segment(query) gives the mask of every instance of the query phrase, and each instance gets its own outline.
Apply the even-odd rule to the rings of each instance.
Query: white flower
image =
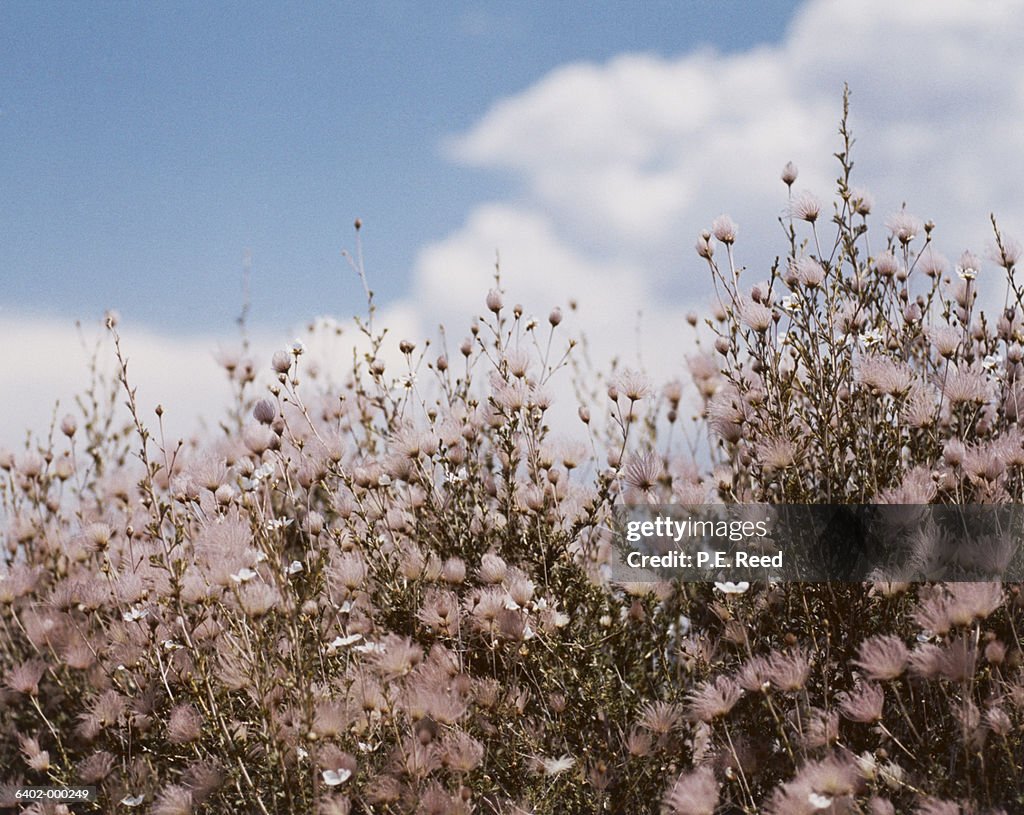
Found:
[[[541,760],[544,774],[550,777],[555,776],[572,768],[575,764],[575,759],[568,755],[563,755],[558,758],[545,758]]]
[[[883,342],[884,338],[881,331],[877,329],[870,329],[862,334],[862,340],[865,348],[870,348]]]
[[[239,584],[246,582],[256,577],[258,573],[248,568],[243,568],[235,574],[230,575],[231,579],[235,582]]]
[[[327,646],[329,652],[333,652],[339,648],[346,647],[362,640],[363,638],[361,634],[356,633],[344,637],[338,636]]]
[[[797,311],[800,306],[800,297],[794,293],[782,298],[780,304],[783,310],[791,313]]]
[[[808,795],[808,801],[814,809],[820,810],[830,807],[833,799],[830,797],[813,792]]]
[[[452,474],[448,473],[448,480],[453,483],[459,483],[464,481],[468,478],[468,473],[465,467],[460,467],[456,473]]]
[[[377,480],[377,484],[382,487],[388,486],[392,484],[392,479],[388,474],[384,473],[379,476]]]
[[[715,582],[715,588],[719,591],[725,594],[744,594],[749,588],[749,582],[745,581],[736,582],[727,581],[723,582]]]
[[[266,529],[270,531],[275,531],[279,529],[288,527],[292,524],[294,519],[290,518],[275,518],[267,521],[265,525]]]
[[[167,639],[162,642],[162,646],[165,651],[170,651],[179,650],[185,647],[171,639]]]
[[[305,345],[300,339],[296,338],[293,342],[291,348],[291,352],[296,356],[301,355],[305,350]]]
[[[135,796],[127,795],[119,802],[124,806],[132,808],[139,806],[144,802],[144,795],[139,795]]]
[[[300,746],[297,749],[297,756],[301,759],[308,758],[309,754],[305,749]]]
[[[986,355],[982,363],[985,370],[991,372],[1001,366],[1004,360],[1002,355],[997,353]]]
[[[415,385],[418,377],[413,373],[409,373],[399,378],[398,382],[404,389],[411,390]]]
[[[254,471],[254,477],[260,480],[272,476],[275,472],[275,465],[269,462],[266,462]]]
[[[136,606],[123,613],[122,618],[126,622],[134,622],[145,618],[149,613],[148,609],[146,609],[140,606]]]
[[[348,780],[352,775],[352,771],[344,768],[340,768],[336,770],[324,770],[322,773],[324,783],[328,786],[337,786]]]
[[[386,649],[382,643],[372,642],[368,642],[363,645],[357,646],[354,648],[357,652],[367,654],[381,654],[385,653]]]
[[[302,563],[297,560],[293,560],[289,565],[286,570],[286,574],[293,575],[302,572],[304,568]]]

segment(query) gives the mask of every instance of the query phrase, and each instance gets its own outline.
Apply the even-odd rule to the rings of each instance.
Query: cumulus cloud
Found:
[[[470,129],[448,143],[449,156],[467,165],[505,173],[515,181],[516,196],[480,205],[457,231],[420,253],[415,300],[426,310],[480,296],[495,248],[500,248],[506,280],[512,290],[544,302],[575,295],[589,301],[607,349],[617,349],[632,328],[630,314],[643,309],[648,345],[669,366],[680,362],[679,340],[667,343],[687,307],[705,305],[710,292],[706,271],[692,249],[697,234],[725,211],[741,225],[737,251],[749,284],[766,277],[773,258],[786,250],[778,219],[787,202],[779,171],[791,159],[801,170],[796,186],[829,199],[839,167],[832,155],[840,146],[836,131],[844,82],[852,87],[852,126],[856,136],[854,182],[874,193],[878,225],[901,206],[936,222],[938,247],[954,258],[967,246],[981,252],[991,241],[988,213],[994,211],[1008,231],[1019,235],[1024,227],[1017,136],[1024,124],[1024,56],[1017,46],[1024,32],[1024,19],[1012,0],[986,0],[968,5],[956,0],[865,1],[812,0],[799,10],[781,42],[734,54],[705,49],[675,58],[627,53],[602,64],[578,63],[563,66],[517,95],[499,101]]]

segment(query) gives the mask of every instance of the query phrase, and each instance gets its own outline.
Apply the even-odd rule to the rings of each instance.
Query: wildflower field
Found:
[[[658,384],[635,370],[590,371],[565,333],[559,306],[543,321],[530,321],[496,283],[460,345],[443,349],[393,337],[376,324],[372,295],[343,387],[331,388],[310,369],[300,344],[264,360],[242,353],[224,365],[237,397],[218,431],[193,444],[164,438],[160,415],[141,415],[115,320],[108,321],[120,375],[96,382],[45,441],[0,454],[3,555],[0,576],[0,806],[26,812],[262,813],[587,814],[1024,813],[1024,604],[1019,585],[999,582],[616,582],[610,577],[615,506],[638,504],[1011,504],[1024,502],[1024,288],[1015,278],[1021,249],[993,223],[994,247],[985,261],[969,251],[950,263],[933,247],[937,229],[907,212],[876,216],[869,193],[857,188],[845,114],[838,133],[836,190],[826,201],[801,189],[794,165],[782,170],[780,259],[772,269],[742,269],[742,234],[728,216],[717,217],[695,246],[714,293],[710,314],[680,318],[680,335],[701,337],[680,365],[685,379]],[[27,801],[18,789],[95,787],[91,802]],[[571,428],[550,421],[552,401],[573,386],[581,404]],[[999,292],[995,310],[979,306],[980,290]],[[927,570],[932,554],[922,539],[916,564]],[[394,344],[403,364],[383,361]]]

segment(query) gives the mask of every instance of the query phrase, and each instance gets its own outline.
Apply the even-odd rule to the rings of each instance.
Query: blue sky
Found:
[[[0,338],[17,353],[0,354],[0,382],[17,383],[19,398],[0,400],[0,444],[18,443],[26,426],[43,430],[58,398],[64,411],[86,384],[88,364],[73,322],[82,319],[87,340],[99,334],[103,310],[116,307],[141,402],[165,406],[165,420],[185,435],[202,415],[214,421],[228,396],[215,352],[236,343],[243,256],[252,252],[252,356],[265,369],[272,352],[302,334],[332,372],[351,355],[351,331],[333,348],[317,348],[302,330],[318,314],[346,320],[362,309],[360,286],[340,254],[353,246],[352,221],[362,217],[365,257],[390,338],[382,352],[398,355],[398,339],[437,339],[440,322],[457,345],[492,285],[497,251],[508,300],[541,317],[554,305],[580,304],[561,326],[568,336],[588,335],[594,363],[646,367],[657,380],[685,376],[687,311],[707,314],[712,295],[706,268],[692,249],[699,233],[724,212],[740,225],[735,250],[745,286],[766,279],[774,258],[787,248],[778,224],[787,196],[778,174],[788,160],[801,168],[795,188],[832,200],[843,84],[852,88],[854,182],[876,199],[872,227],[883,241],[886,217],[902,208],[935,223],[934,246],[953,261],[967,248],[983,256],[992,240],[990,212],[1010,237],[1024,238],[1024,173],[1018,138],[1024,127],[1024,17],[1018,0],[839,0],[610,3],[426,3],[334,4],[23,2],[0,3],[0,303]]]
[[[586,9],[576,3],[211,3],[7,2],[0,5],[5,47],[0,53],[0,234],[0,305],[5,311],[91,319],[116,306],[124,317],[165,332],[228,331],[239,307],[242,257],[252,251],[254,323],[289,325],[326,311],[346,315],[359,308],[358,287],[341,260],[340,248],[352,245],[351,222],[361,216],[371,280],[385,302],[404,293],[419,249],[456,229],[476,203],[501,195],[514,201],[519,194],[515,174],[468,167],[445,149],[449,139],[468,130],[499,100],[524,90],[558,66],[579,61],[598,63],[629,52],[674,57],[708,44],[727,54],[781,38],[795,2],[605,2]]]

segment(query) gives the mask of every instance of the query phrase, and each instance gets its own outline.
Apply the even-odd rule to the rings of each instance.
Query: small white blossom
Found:
[[[304,568],[302,563],[297,560],[293,560],[289,565],[286,570],[287,574],[292,575],[302,572]]]
[[[556,776],[572,768],[576,763],[573,757],[566,755],[556,758],[545,758],[540,761],[545,775],[551,777]]]
[[[296,356],[301,355],[305,350],[305,345],[300,339],[296,338],[293,342],[291,348],[291,352]]]
[[[991,372],[1000,367],[1004,361],[1003,355],[996,353],[985,356],[982,364],[985,370]]]
[[[132,808],[139,806],[144,802],[144,795],[139,795],[133,796],[129,794],[122,798],[120,802],[121,805]]]
[[[862,340],[865,348],[870,348],[883,343],[884,339],[882,332],[878,329],[871,329],[863,333]]]
[[[327,646],[329,654],[340,648],[346,647],[362,640],[363,636],[359,633],[355,633],[344,637],[338,636]]]
[[[833,798],[813,792],[808,795],[808,801],[814,809],[819,810],[825,809],[831,806]]]
[[[294,519],[290,518],[275,518],[267,521],[265,526],[268,531],[275,531],[290,526],[293,522]]]
[[[748,590],[750,585],[748,581],[731,582],[733,581],[716,582],[714,583],[716,589],[724,594],[743,594]]]
[[[133,622],[138,621],[149,615],[149,610],[140,606],[136,606],[123,613],[121,618],[126,622]]]
[[[342,784],[352,776],[352,771],[345,768],[339,768],[336,770],[326,770],[322,771],[323,782],[328,786],[337,786]]]
[[[230,576],[234,582],[239,584],[250,581],[257,576],[257,572],[248,568],[242,568],[240,571]]]

